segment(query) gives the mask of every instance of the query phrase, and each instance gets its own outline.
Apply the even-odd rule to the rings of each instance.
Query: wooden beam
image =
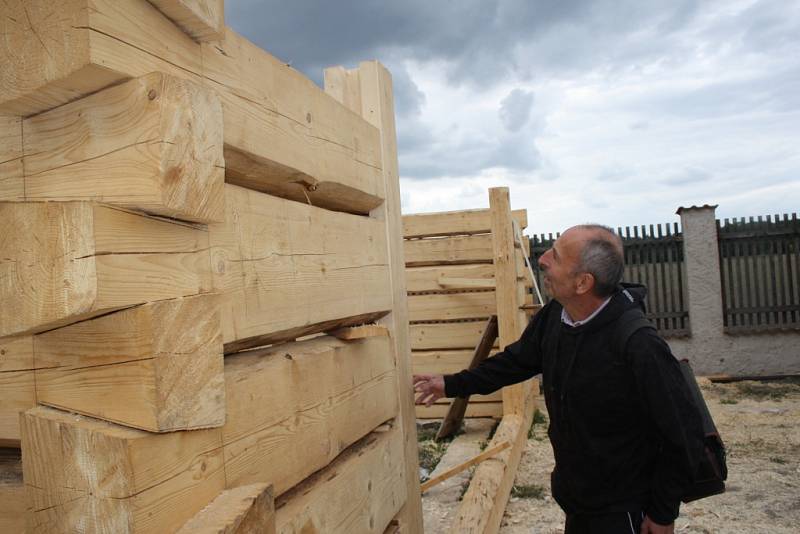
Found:
[[[341,66],[337,66],[324,69],[324,86],[325,92],[356,114],[361,116],[362,109],[361,84],[358,69],[348,70]]]
[[[19,413],[36,406],[33,340],[30,335],[21,337],[0,339],[0,447],[20,447]]]
[[[22,121],[20,117],[0,115],[0,199],[15,200],[24,200],[24,187],[22,158],[23,154],[22,143]]]
[[[6,449],[0,448],[0,532],[9,533],[24,533],[26,529],[26,504],[22,470],[21,455],[19,449]]]
[[[225,391],[223,371],[223,354],[218,295],[208,294],[145,304],[34,336],[36,395],[40,403],[149,431],[160,432],[221,426],[225,421]]]
[[[508,346],[518,339],[525,327],[520,308],[524,303],[524,294],[520,295],[520,288],[517,283],[517,272],[515,258],[513,223],[511,215],[509,193],[508,188],[492,188],[489,190],[492,221],[493,262],[495,267],[495,278],[497,286],[495,293],[498,321],[499,343],[501,347]],[[521,414],[526,408],[525,404],[526,392],[524,383],[503,388],[504,414]]]
[[[404,242],[406,266],[410,267],[434,265],[481,263],[492,263],[492,238],[490,234],[481,234],[479,235],[444,237],[438,238],[407,240]]]
[[[0,286],[0,299],[7,304],[0,311],[0,337],[39,332],[145,302],[209,292],[211,288],[210,258],[206,231],[177,223],[134,214],[86,202],[0,202],[0,219],[4,221],[4,233],[0,241],[0,271],[7,282]]]
[[[450,290],[484,288],[494,285],[494,267],[490,264],[477,264],[473,265],[460,265],[406,268],[407,283],[408,292],[422,292]]]
[[[472,402],[468,404],[465,417],[470,418],[474,418],[489,417],[499,419],[503,416],[503,411],[502,402]],[[449,404],[435,404],[430,407],[422,406],[416,406],[416,417],[419,419],[435,419],[440,420],[446,416],[449,409]]]
[[[186,33],[197,41],[212,41],[220,38],[225,27],[224,18],[224,0],[148,0]]]
[[[389,336],[390,334],[389,329],[382,325],[373,324],[369,325],[362,325],[337,329],[330,332],[328,334],[341,340],[354,340],[377,336]]]
[[[421,490],[423,493],[432,487],[481,462],[496,455],[511,446],[510,442],[505,442],[484,451],[471,459],[461,463],[428,480],[421,485]]]
[[[489,209],[467,210],[430,213],[403,215],[403,234],[405,238],[476,234],[491,233],[491,217]],[[522,228],[527,228],[527,210],[513,210],[512,217]]]
[[[406,497],[396,518],[401,529],[410,533],[421,533],[423,528],[421,499],[419,493],[417,438],[411,370],[407,295],[402,227],[393,91],[391,76],[387,69],[377,61],[361,62],[358,69],[358,76],[361,87],[362,117],[380,130],[382,171],[386,202],[370,214],[385,223],[391,275],[392,314],[382,321],[390,329],[395,346],[398,386],[398,394],[400,398],[400,425],[402,429],[403,453],[400,457],[404,458]]]
[[[496,299],[494,291],[472,291],[474,292],[434,294],[408,295],[409,317],[412,322],[440,321],[462,319],[485,319],[496,313]]]
[[[464,417],[470,396],[454,398],[450,403],[450,407],[437,432],[436,439],[440,440],[453,434],[458,430]],[[497,318],[494,314],[487,322],[486,327],[482,336],[473,353],[467,368],[471,370],[475,368],[488,357],[496,340],[498,335],[497,324]]]
[[[482,335],[486,323],[485,319],[471,321],[448,323],[421,323],[410,325],[410,334],[411,346],[414,351],[458,349],[465,349],[471,351],[476,346]]]
[[[229,489],[224,491],[183,526],[176,534],[275,534],[275,518],[274,497],[272,487],[264,483],[258,483]]]
[[[215,287],[223,293],[223,336],[226,353],[340,327],[370,322],[392,310],[392,301],[386,290],[389,283],[386,237],[383,222],[371,218],[336,212],[286,200],[228,184],[225,190],[226,222],[209,226]]]
[[[504,415],[489,445],[490,449],[502,443],[512,443],[511,448],[505,450],[491,459],[484,462],[477,467],[467,491],[463,498],[456,517],[449,531],[454,534],[494,534],[498,532],[524,447],[527,440],[527,432],[532,419],[532,411],[528,410],[524,415]]]
[[[130,209],[197,222],[221,221],[224,211],[224,167],[222,145],[222,107],[213,92],[197,83],[159,73],[152,73],[99,92],[23,121],[24,153],[24,199],[29,200],[96,200]]]
[[[382,179],[379,134],[375,128],[329,96],[321,92],[313,82],[227,28],[223,40],[202,45],[204,74],[209,84],[219,91],[224,110],[227,178],[229,182],[325,208],[364,214],[380,205],[385,194]]]
[[[406,495],[404,449],[401,429],[394,428],[386,432],[373,433],[349,448],[332,463],[279,498],[276,503],[277,527],[278,534],[300,534],[309,533],[348,534],[352,533],[381,534],[407,499]]]
[[[157,71],[204,82],[218,93],[223,105],[224,137],[227,177],[231,181],[305,202],[307,197],[316,206],[366,214],[382,202],[380,143],[377,130],[318,89],[314,83],[226,27],[223,40],[198,45],[151,4],[140,0],[67,0],[56,5],[48,0],[12,0],[7,7],[8,16],[0,19],[0,32],[7,37],[0,42],[0,62],[7,67],[0,72],[0,114],[31,115],[45,111],[131,78]]]
[[[223,428],[157,434],[128,428],[47,407],[37,407],[22,415],[22,439],[24,475],[32,510],[31,523],[35,529],[58,532],[72,530],[79,524],[92,531],[140,532],[176,530],[225,489],[258,482],[272,482],[278,495],[331,462],[343,449],[397,413],[397,394],[393,356],[386,336],[345,343],[326,336],[307,341],[226,357],[225,365],[227,420]]]

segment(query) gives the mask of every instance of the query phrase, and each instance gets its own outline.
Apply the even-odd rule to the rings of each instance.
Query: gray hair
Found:
[[[622,239],[609,227],[597,224],[585,224],[578,227],[590,231],[594,234],[587,240],[581,252],[578,271],[592,274],[595,280],[594,293],[600,297],[606,297],[612,295],[622,280],[624,269],[624,259]]]

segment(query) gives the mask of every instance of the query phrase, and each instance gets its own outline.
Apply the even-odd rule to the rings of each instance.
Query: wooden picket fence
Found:
[[[717,220],[722,286],[722,294],[725,329],[730,333],[769,331],[785,329],[800,329],[800,224],[796,213],[771,216]]]

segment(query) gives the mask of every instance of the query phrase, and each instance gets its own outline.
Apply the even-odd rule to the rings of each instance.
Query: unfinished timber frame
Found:
[[[528,241],[521,232],[527,225],[527,213],[523,210],[511,211],[508,188],[491,188],[489,192],[489,209],[407,215],[403,217],[413,370],[419,374],[452,373],[468,367],[482,338],[490,317],[496,315],[498,348],[518,340],[529,318],[541,305],[540,298],[533,298],[534,279],[528,263]],[[534,380],[504,388],[493,395],[471,397],[466,409],[466,417],[497,417],[501,420],[489,447],[494,448],[510,442],[510,447],[481,463],[476,469],[451,529],[453,533],[494,533],[498,531],[531,423],[534,405]],[[450,400],[442,399],[431,407],[416,406],[417,418],[443,418],[448,412]]]
[[[329,68],[325,90],[223,25],[223,0],[11,0],[2,7],[0,60],[0,299],[0,531],[149,533],[182,532],[347,533],[422,532],[411,373],[406,286],[391,75],[379,62],[362,62],[357,69]]]

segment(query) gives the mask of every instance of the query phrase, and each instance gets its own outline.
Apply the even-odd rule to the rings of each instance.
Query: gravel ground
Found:
[[[777,533],[794,534],[800,532],[800,380],[714,384],[701,380],[704,395],[728,450],[729,474],[726,493],[683,506],[674,531],[682,534],[697,533],[715,534],[720,533]],[[536,423],[521,462],[515,482],[515,487],[500,530],[500,534],[549,534],[562,533],[564,516],[550,495],[549,474],[553,466],[552,450],[546,436],[546,423]],[[425,508],[440,514],[443,508],[457,507],[457,503],[434,503],[434,495],[423,498]],[[447,531],[425,528],[428,534]]]

